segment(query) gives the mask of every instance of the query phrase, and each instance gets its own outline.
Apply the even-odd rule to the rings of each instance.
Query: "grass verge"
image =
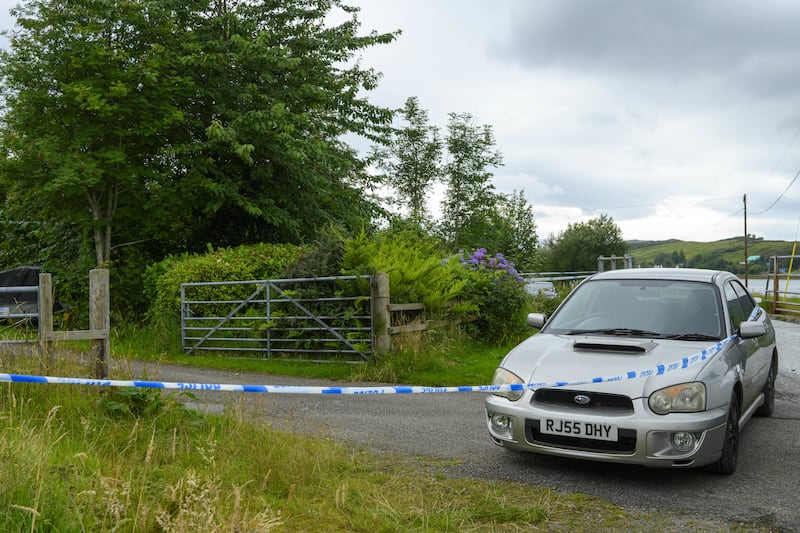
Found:
[[[127,325],[116,328],[112,335],[112,354],[117,359],[140,359],[243,372],[254,372],[301,377],[339,380],[435,386],[471,385],[488,384],[498,363],[509,350],[512,345],[500,346],[477,342],[457,331],[436,331],[423,337],[418,335],[397,336],[393,339],[394,351],[373,363],[312,363],[276,358],[269,359],[200,354],[182,354],[179,338],[156,329]]]

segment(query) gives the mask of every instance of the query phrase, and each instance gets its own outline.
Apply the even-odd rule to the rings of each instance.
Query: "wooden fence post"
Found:
[[[390,297],[390,288],[389,275],[386,273],[378,273],[373,276],[373,296],[372,317],[375,334],[374,349],[376,355],[388,352],[391,348],[391,338],[389,333],[390,321],[390,313],[389,309]]]
[[[90,292],[89,313],[90,330],[102,330],[106,332],[105,338],[99,339],[91,339],[91,352],[94,363],[94,373],[96,379],[108,379],[110,366],[110,320],[109,273],[108,269],[92,269],[90,273],[90,283],[89,288]]]
[[[778,285],[779,279],[778,275],[779,267],[779,259],[777,255],[773,257],[774,262],[773,283],[772,313],[773,315],[777,313],[777,307],[779,294]]]
[[[52,344],[50,338],[53,331],[53,307],[52,278],[50,273],[39,273],[39,280],[38,309],[38,337],[40,356],[40,365],[43,373],[47,374],[52,370],[54,362],[54,358],[52,350]]]

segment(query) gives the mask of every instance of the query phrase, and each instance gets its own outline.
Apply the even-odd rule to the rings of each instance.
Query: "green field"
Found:
[[[747,238],[747,251],[745,256],[745,237],[735,237],[728,239],[711,242],[701,242],[674,240],[660,241],[628,241],[629,247],[629,254],[634,258],[634,265],[644,267],[655,266],[663,262],[665,256],[672,258],[673,254],[682,255],[686,261],[679,266],[686,267],[709,267],[708,263],[724,261],[729,264],[728,269],[734,271],[743,271],[745,257],[761,256],[756,260],[750,260],[750,270],[766,272],[767,263],[770,257],[791,255],[795,243],[786,241],[772,241],[754,237]],[[672,264],[662,266],[677,266]]]

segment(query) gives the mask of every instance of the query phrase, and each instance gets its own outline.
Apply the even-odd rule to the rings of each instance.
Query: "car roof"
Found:
[[[608,271],[595,274],[589,279],[655,279],[692,281],[714,283],[720,276],[725,277],[736,277],[732,274],[725,271],[701,269],[683,268],[634,268]]]

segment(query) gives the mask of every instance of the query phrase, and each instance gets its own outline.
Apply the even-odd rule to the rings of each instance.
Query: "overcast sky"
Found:
[[[570,224],[609,214],[621,228],[625,239],[710,241],[744,234],[743,195],[747,195],[747,230],[762,238],[795,241],[800,227],[800,180],[793,182],[800,169],[800,3],[796,0],[652,0],[350,0],[359,7],[363,32],[403,30],[397,41],[362,52],[361,64],[384,73],[379,87],[370,94],[374,104],[400,108],[408,97],[416,96],[434,124],[445,132],[448,112],[469,112],[479,124],[492,125],[505,165],[495,170],[494,185],[499,192],[523,190],[533,209],[540,239],[563,230]],[[12,27],[7,11],[16,1],[0,0],[2,28]]]

